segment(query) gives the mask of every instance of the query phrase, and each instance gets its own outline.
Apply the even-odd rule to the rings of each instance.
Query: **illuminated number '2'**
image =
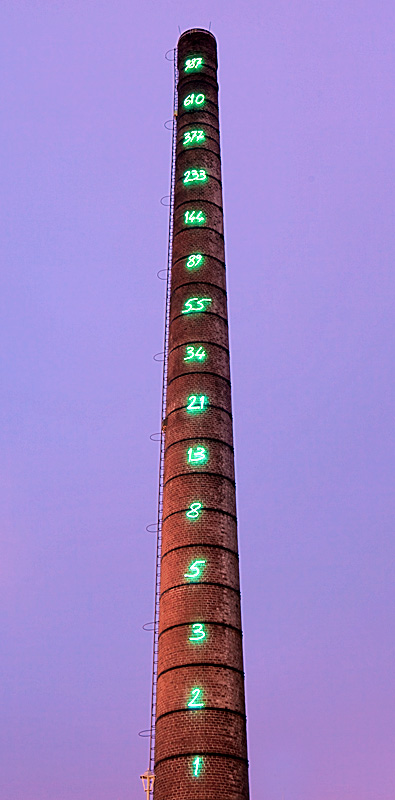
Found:
[[[191,691],[191,698],[187,705],[188,708],[200,708],[204,707],[204,703],[202,697],[203,693],[201,687],[194,687]]]

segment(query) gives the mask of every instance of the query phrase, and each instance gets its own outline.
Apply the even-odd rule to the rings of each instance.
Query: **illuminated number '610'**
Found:
[[[205,103],[205,95],[201,93],[198,94],[192,93],[184,99],[183,105],[185,108],[198,107]]]
[[[206,221],[206,217],[205,213],[201,210],[188,210],[184,212],[184,223],[187,225],[192,224],[203,225]]]
[[[192,145],[204,142],[206,138],[204,130],[193,130],[183,133],[183,145],[186,146]]]
[[[188,314],[188,313],[205,311],[207,307],[212,301],[212,299],[208,297],[193,297],[186,300],[183,307],[182,312],[184,314]]]

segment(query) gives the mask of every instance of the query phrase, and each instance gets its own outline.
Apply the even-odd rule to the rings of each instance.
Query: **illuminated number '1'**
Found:
[[[200,446],[192,447],[188,449],[187,453],[188,459],[188,463],[193,464],[204,464],[207,460],[208,456],[206,448]]]
[[[183,145],[186,146],[199,143],[200,142],[204,142],[206,138],[204,130],[192,130],[184,133]]]
[[[189,210],[184,212],[184,220],[185,224],[197,224],[201,225],[205,223],[206,219],[206,215],[200,210],[196,211],[197,210]]]
[[[212,299],[208,297],[203,297],[201,298],[197,297],[193,297],[186,300],[183,307],[182,312],[184,314],[195,312],[205,311],[208,304],[212,303]]]
[[[193,776],[198,777],[200,774],[203,764],[203,758],[199,756],[197,756],[193,759],[192,764],[192,768]]]
[[[200,708],[204,707],[204,703],[202,699],[202,688],[196,687],[191,690],[191,699],[186,706],[189,708]]]
[[[197,396],[191,395],[193,396],[188,397],[188,404],[186,408],[187,411],[193,413],[203,411],[208,400],[207,396],[201,395],[203,396]]]
[[[195,519],[199,518],[201,510],[202,510],[203,506],[201,502],[193,502],[190,506],[188,511],[186,513],[186,517],[190,519]]]
[[[204,260],[204,256],[199,253],[195,253],[197,254],[191,254],[187,259],[186,264],[186,268],[189,269],[193,269],[197,268],[201,266]]]
[[[197,560],[191,563],[188,568],[188,572],[184,574],[184,577],[190,579],[195,579],[200,577],[206,564],[206,559],[202,560]]]
[[[195,346],[186,346],[186,354],[184,357],[184,361],[194,360],[205,361],[207,354],[202,345],[195,349]]]
[[[192,624],[192,634],[189,638],[189,641],[193,642],[200,641],[206,638],[206,633],[204,627],[204,625],[200,623],[196,623]]]

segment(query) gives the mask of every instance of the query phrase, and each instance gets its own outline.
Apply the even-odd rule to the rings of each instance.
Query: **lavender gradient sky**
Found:
[[[139,775],[147,766],[147,743],[136,735],[149,723],[151,637],[140,628],[153,614],[154,539],[143,531],[156,515],[158,447],[148,439],[159,425],[161,368],[151,356],[162,349],[164,286],[154,276],[166,264],[167,212],[158,202],[169,190],[170,135],[162,126],[172,113],[172,69],[162,56],[186,27],[211,25],[219,43],[223,161],[252,800],[395,800],[394,715],[394,310],[394,187],[392,139],[394,6],[391,0],[276,0],[262,1],[2,0],[0,11],[2,78],[1,152],[3,160],[1,258],[2,397],[1,402],[1,643],[2,697],[0,797],[4,800],[135,800],[143,797]]]

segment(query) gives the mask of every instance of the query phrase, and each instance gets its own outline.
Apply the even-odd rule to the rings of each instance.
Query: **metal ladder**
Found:
[[[166,408],[168,365],[168,357],[170,310],[171,276],[173,245],[174,200],[176,165],[177,123],[177,88],[178,74],[176,58],[176,50],[174,50],[174,95],[172,133],[172,148],[169,219],[167,268],[166,287],[164,345],[164,354],[162,384],[161,427],[160,444],[157,531],[154,614],[152,673],[151,709],[149,747],[149,770],[153,772],[155,756],[155,729],[157,688],[159,621],[160,582],[162,533],[164,474],[165,442]],[[150,793],[151,798],[153,794],[153,788]]]

